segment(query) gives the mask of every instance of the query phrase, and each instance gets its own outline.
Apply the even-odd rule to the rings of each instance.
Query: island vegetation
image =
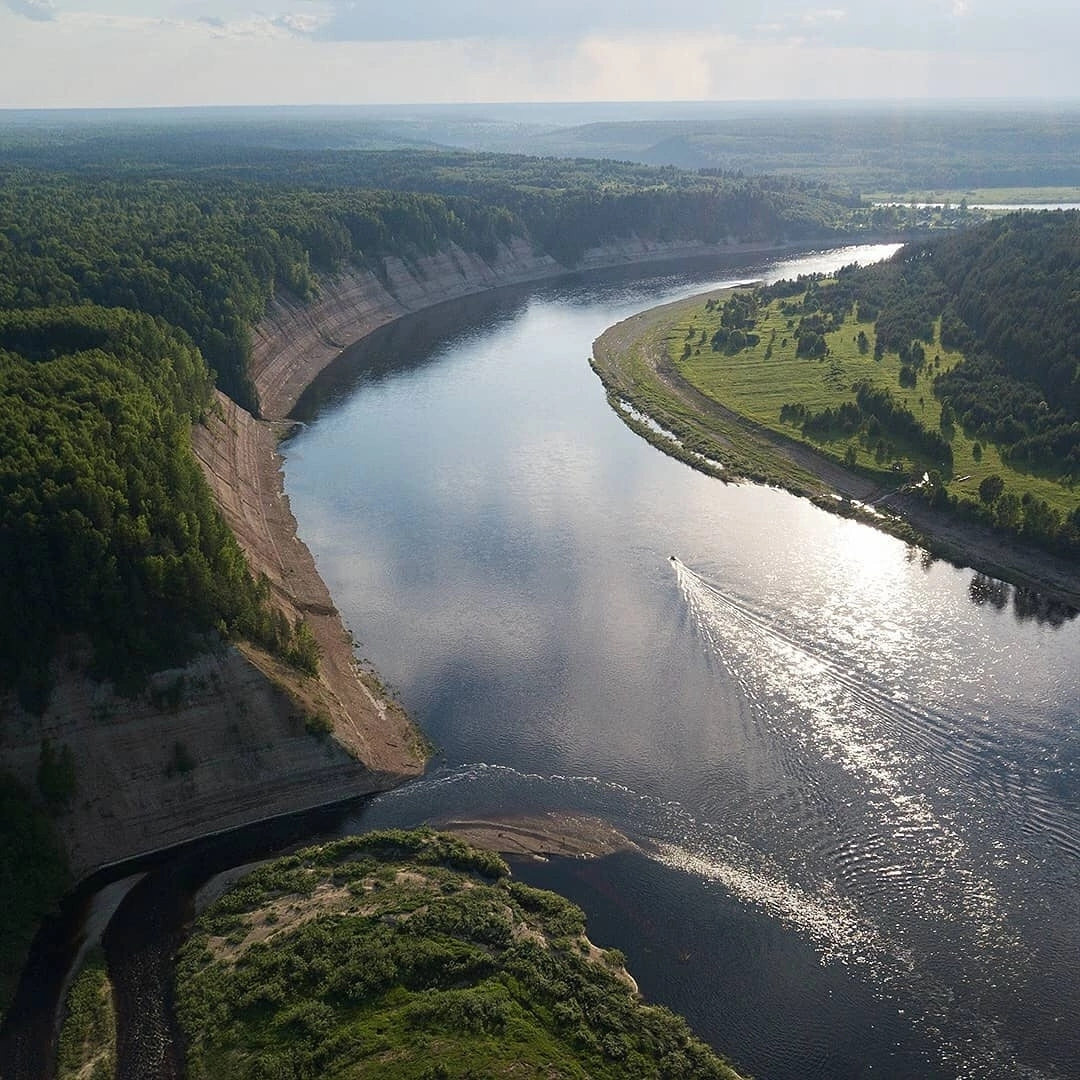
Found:
[[[99,945],[89,951],[67,995],[64,1019],[59,1036],[57,1080],[111,1080],[116,1075],[117,1055],[117,1033],[111,981],[108,975],[104,952]]]
[[[188,1040],[187,1067],[190,1078],[338,1077],[421,1078],[428,1080],[529,1075],[557,1078],[737,1078],[736,1074],[669,1011],[641,1002],[619,951],[598,949],[586,938],[583,912],[563,897],[515,882],[501,857],[446,834],[425,831],[369,833],[300,852],[255,870],[203,914],[179,956],[176,980],[177,1011]]]
[[[813,475],[821,470],[814,458],[792,451],[801,444],[877,485],[879,496],[906,487],[935,509],[990,526],[1070,560],[1080,555],[1080,388],[1078,307],[1070,300],[1079,286],[1080,216],[1070,211],[1015,214],[951,236],[910,245],[882,265],[844,268],[831,278],[811,277],[676,305],[650,322],[637,340],[622,340],[621,357],[598,365],[618,404],[637,407],[629,422],[699,467],[776,482],[810,495],[828,490]],[[663,427],[676,441],[648,429],[641,414]]]

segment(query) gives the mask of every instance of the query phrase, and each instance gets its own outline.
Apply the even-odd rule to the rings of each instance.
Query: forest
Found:
[[[128,310],[85,306],[0,312],[0,604],[19,615],[0,626],[0,684],[16,687],[23,705],[36,713],[47,705],[50,661],[62,639],[84,633],[95,651],[94,670],[124,686],[138,686],[142,673],[182,661],[209,645],[209,635],[250,638],[286,655],[296,649],[295,632],[266,606],[266,586],[251,577],[241,550],[222,519],[190,447],[190,427],[210,406],[211,376],[190,339],[161,320]]]
[[[317,288],[317,276],[353,264],[378,270],[385,255],[417,257],[454,244],[490,259],[499,244],[519,235],[571,268],[588,247],[619,236],[636,235],[651,239],[826,239],[844,228],[851,214],[847,201],[819,187],[790,181],[704,179],[678,170],[595,162],[561,162],[483,155],[235,152],[205,164],[197,160],[174,163],[159,145],[160,158],[121,164],[45,154],[33,169],[13,164],[0,152],[0,309],[92,303],[159,315],[194,339],[224,392],[249,409],[258,409],[247,373],[249,330],[276,289],[308,300]]]

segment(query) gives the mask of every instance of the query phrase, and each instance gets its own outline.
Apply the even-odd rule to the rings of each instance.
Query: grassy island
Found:
[[[179,957],[176,988],[179,1018],[189,1040],[187,1059],[189,1077],[445,1078],[531,1076],[550,1078],[737,1078],[737,1074],[690,1032],[685,1022],[666,1009],[643,1004],[617,950],[600,950],[587,939],[583,912],[563,897],[513,881],[503,858],[446,834],[423,831],[373,833],[302,851],[256,870],[203,914]]]

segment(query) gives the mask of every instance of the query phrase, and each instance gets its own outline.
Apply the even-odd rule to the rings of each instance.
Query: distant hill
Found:
[[[0,114],[0,148],[24,164],[39,165],[43,154],[67,153],[71,160],[110,155],[132,162],[159,154],[154,141],[161,135],[190,158],[235,157],[240,151],[267,148],[283,153],[353,150],[436,149],[549,157],[609,159],[662,166],[793,177],[866,192],[965,191],[970,189],[1080,186],[1080,107],[1075,103],[992,102],[942,105],[911,102],[845,103],[809,102],[657,102],[446,106],[388,106],[142,110],[14,111]]]

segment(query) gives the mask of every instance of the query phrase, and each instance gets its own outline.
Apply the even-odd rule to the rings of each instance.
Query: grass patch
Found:
[[[1068,516],[1077,505],[1074,490],[1056,479],[1015,468],[1003,459],[998,446],[952,425],[942,426],[942,402],[934,395],[933,379],[963,362],[963,354],[940,346],[940,325],[935,325],[934,342],[926,346],[925,367],[918,374],[905,367],[897,353],[884,352],[876,359],[875,325],[849,314],[839,328],[824,335],[828,353],[821,357],[798,356],[795,333],[799,320],[799,296],[788,300],[775,299],[760,310],[753,329],[758,342],[735,352],[713,350],[710,341],[720,326],[722,305],[701,301],[677,311],[655,331],[668,362],[682,377],[705,396],[770,431],[814,447],[841,465],[852,466],[886,485],[895,484],[896,476],[938,469],[951,493],[977,498],[980,483],[992,474],[1002,477],[1006,489],[1021,498],[1027,493]],[[868,438],[836,428],[818,437],[807,437],[796,422],[782,422],[781,411],[785,405],[799,405],[814,414],[855,402],[854,385],[862,382],[887,391],[929,432],[942,432],[951,446],[953,459],[950,466],[927,455],[917,444],[887,431]]]
[[[116,1070],[117,1041],[116,1020],[112,997],[112,986],[107,973],[104,954],[100,947],[91,951],[68,994],[59,1041],[57,1079],[62,1080],[111,1080]]]
[[[829,352],[822,358],[798,356],[794,333],[800,317],[797,310],[785,313],[782,299],[762,306],[752,330],[758,341],[737,351],[714,350],[710,341],[720,326],[722,303],[729,293],[699,297],[654,309],[608,330],[596,343],[593,365],[621,416],[633,430],[664,451],[694,467],[725,479],[747,479],[772,484],[818,500],[832,510],[850,506],[826,499],[828,485],[785,453],[785,447],[804,445],[885,491],[898,486],[908,476],[939,469],[949,494],[977,503],[980,483],[992,475],[1001,476],[1007,493],[1043,501],[1066,517],[1076,508],[1075,489],[1055,478],[1012,467],[995,444],[953,425],[944,431],[954,458],[948,470],[899,436],[887,434],[864,441],[857,433],[834,430],[810,439],[797,423],[780,420],[785,405],[801,405],[814,414],[855,401],[854,385],[860,381],[887,390],[927,431],[941,431],[942,402],[933,395],[932,378],[962,362],[962,354],[942,347],[936,327],[934,344],[926,346],[926,364],[913,385],[901,386],[902,362],[897,354],[885,352],[875,360],[875,326],[849,314],[839,328],[823,335]],[[921,539],[898,524],[889,527],[909,540]],[[627,412],[621,404],[629,403],[643,416]]]
[[[690,401],[657,376],[657,365],[671,365],[667,350],[666,314],[682,305],[673,305],[628,323],[612,329],[596,342],[593,366],[608,391],[609,399],[630,428],[657,447],[697,469],[725,480],[747,479],[782,487],[800,494],[813,495],[823,492],[823,484],[808,470],[801,468],[737,416],[709,410],[707,401]],[[625,402],[644,415],[636,417],[621,407]]]

